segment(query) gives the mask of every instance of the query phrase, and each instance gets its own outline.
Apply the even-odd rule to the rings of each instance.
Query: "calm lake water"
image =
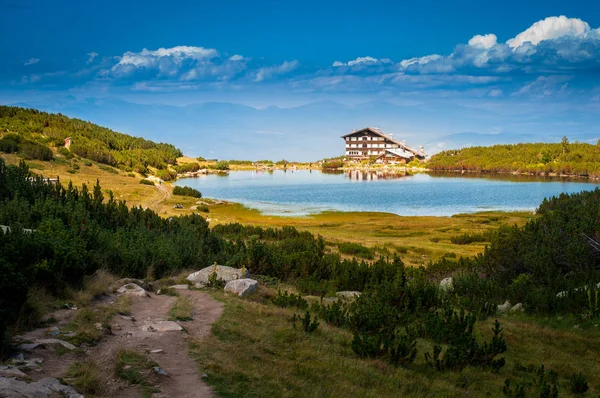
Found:
[[[241,203],[269,215],[285,215],[292,216],[313,214],[324,211],[365,211],[386,212],[409,216],[419,215],[442,216],[493,210],[511,211],[520,210],[533,211],[545,197],[594,189],[599,183],[581,180],[561,179],[542,179],[523,176],[513,176],[486,178],[467,175],[443,174],[390,175],[354,172],[335,174],[304,170],[267,172],[245,171],[230,172],[227,176],[212,175],[178,180],[176,185],[193,187],[201,191],[204,197],[219,199]]]

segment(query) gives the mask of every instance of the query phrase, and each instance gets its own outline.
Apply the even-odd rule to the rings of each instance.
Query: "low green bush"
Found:
[[[201,198],[202,196],[201,192],[196,189],[186,186],[175,186],[173,190],[173,194],[176,195],[181,196],[185,196],[197,198]]]
[[[154,182],[150,180],[146,179],[141,179],[140,182],[140,184],[152,186],[155,186]]]

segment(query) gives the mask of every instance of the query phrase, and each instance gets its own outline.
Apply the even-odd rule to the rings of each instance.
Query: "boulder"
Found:
[[[134,283],[129,283],[120,287],[120,288],[116,290],[119,295],[123,295],[123,294],[141,297],[147,297],[149,296],[146,290]]]
[[[158,321],[150,322],[143,326],[142,329],[143,331],[154,332],[161,332],[180,331],[184,329],[177,323],[173,321],[168,321],[160,320]]]
[[[237,279],[228,282],[225,286],[224,290],[225,292],[235,294],[241,297],[243,297],[255,292],[258,287],[258,281],[251,279]]]
[[[336,296],[342,300],[345,301],[353,301],[360,297],[361,293],[362,292],[356,291],[338,291],[340,292],[336,292]]]
[[[239,269],[226,266],[216,265],[217,280],[222,281],[226,283],[233,280],[246,278],[250,275],[246,269],[243,274],[242,269]],[[186,278],[188,280],[195,284],[208,285],[210,276],[215,270],[215,266],[209,266],[191,274]]]
[[[452,277],[449,277],[444,279],[440,282],[439,289],[443,291],[448,291],[448,292],[453,290],[453,281]]]
[[[510,308],[510,312],[524,312],[524,307],[522,303],[517,303],[517,304]]]
[[[504,304],[500,305],[497,306],[497,311],[501,313],[503,313],[508,311],[513,307],[507,299]]]
[[[59,396],[69,398],[83,398],[83,395],[79,394],[76,390],[69,386],[63,385],[57,378],[48,378],[35,382],[29,383],[11,378],[0,377],[0,396],[4,398],[42,398]]]

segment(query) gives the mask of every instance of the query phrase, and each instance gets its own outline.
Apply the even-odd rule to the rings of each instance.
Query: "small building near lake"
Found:
[[[347,159],[354,160],[361,160],[375,158],[378,163],[408,163],[414,160],[424,161],[426,157],[423,145],[417,150],[407,145],[405,141],[401,141],[394,138],[392,134],[385,134],[379,128],[371,127],[366,127],[352,132],[341,137],[345,142],[345,155]]]

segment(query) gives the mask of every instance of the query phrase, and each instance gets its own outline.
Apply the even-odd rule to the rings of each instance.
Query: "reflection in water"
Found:
[[[375,171],[352,170],[345,172],[347,178],[352,180],[365,181],[386,180],[390,180],[399,179],[407,177],[411,177],[412,175],[404,171],[393,172]]]

